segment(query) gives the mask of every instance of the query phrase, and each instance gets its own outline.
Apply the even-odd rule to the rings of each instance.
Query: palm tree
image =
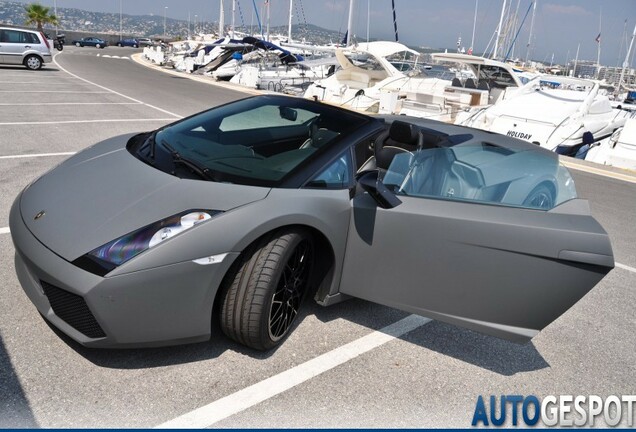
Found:
[[[50,8],[41,5],[37,3],[32,3],[25,6],[25,10],[27,17],[25,24],[30,25],[37,24],[38,31],[43,31],[43,25],[45,24],[58,25],[58,19],[54,14],[49,14]]]

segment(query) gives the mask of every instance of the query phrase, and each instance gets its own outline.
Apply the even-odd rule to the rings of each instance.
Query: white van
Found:
[[[0,64],[13,64],[17,65],[21,64],[32,70],[39,70],[44,64],[52,61],[52,53],[51,55],[52,42],[47,39],[43,33],[33,30],[5,27],[0,27]]]

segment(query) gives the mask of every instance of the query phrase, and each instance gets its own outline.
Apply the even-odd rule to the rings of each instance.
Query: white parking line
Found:
[[[59,90],[23,90],[0,90],[0,93],[56,93],[79,94],[108,94],[111,92],[105,91],[81,91]]]
[[[294,387],[378,347],[404,335],[430,322],[430,319],[415,315],[410,315],[397,322],[299,365],[290,369],[188,413],[158,426],[156,428],[205,428],[262,402]]]
[[[56,64],[59,69],[72,76],[80,80],[112,93],[130,100],[144,105],[159,111],[173,116],[177,118],[183,118],[183,116],[179,115],[155,106],[150,104],[148,104],[136,99],[113,90],[101,85],[97,84],[79,76],[70,72],[63,67],[57,62],[56,57],[61,53],[57,53],[53,58],[53,62]]]
[[[10,233],[10,231],[9,227],[2,227],[4,228],[0,228],[0,234],[6,234]]]
[[[636,268],[632,267],[619,263],[615,263],[615,266],[624,270],[626,270],[636,274]]]
[[[71,124],[94,123],[103,123],[126,122],[171,122],[177,120],[174,118],[157,118],[155,119],[107,119],[85,120],[56,121],[32,122],[0,122],[0,126],[28,125],[39,125],[62,124]]]
[[[0,103],[0,106],[32,106],[55,105],[141,105],[140,103],[134,102],[52,102],[48,103]]]
[[[30,158],[41,157],[45,157],[66,156],[73,155],[77,152],[61,152],[57,153],[51,153],[33,154],[11,155],[0,156],[0,160],[5,159],[9,159]]]

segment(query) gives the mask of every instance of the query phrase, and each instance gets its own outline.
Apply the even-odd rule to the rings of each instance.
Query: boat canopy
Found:
[[[374,41],[376,42],[361,43],[353,47],[353,50],[367,52],[376,57],[383,58],[402,52],[408,52],[419,57],[420,53],[407,47],[401,43],[389,41]],[[342,49],[348,50],[352,47],[347,47]]]

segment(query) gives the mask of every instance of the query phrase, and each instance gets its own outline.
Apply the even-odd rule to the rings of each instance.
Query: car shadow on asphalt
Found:
[[[60,70],[54,67],[47,63],[45,66],[38,70],[30,70],[25,67],[21,65],[11,66],[5,66],[7,65],[0,66],[0,72],[6,70],[20,70],[25,72],[34,74],[43,73],[56,72],[60,72]]]
[[[34,416],[17,375],[13,367],[10,357],[6,350],[2,337],[0,335],[0,429],[27,428],[40,428]]]
[[[510,376],[519,373],[541,370],[550,366],[531,341],[524,344],[519,344],[458,327],[437,321],[433,321],[400,337],[399,339],[452,358],[468,363],[504,376]],[[328,321],[337,318],[342,318],[377,330],[409,315],[398,310],[357,299],[353,299],[327,308],[316,307],[315,315],[322,321]],[[380,317],[389,317],[389,321],[381,323],[376,321]]]
[[[476,366],[507,376],[522,372],[534,371],[550,367],[532,343],[517,344],[438,322],[434,321],[399,338],[402,340]],[[218,325],[213,326],[212,336],[209,341],[199,343],[159,348],[119,349],[98,349],[84,347],[67,336],[45,320],[51,329],[74,350],[89,361],[101,367],[120,369],[139,369],[161,367],[213,359],[222,355],[225,351],[230,350],[255,359],[267,359],[277,352],[276,348],[264,352],[251,349],[233,341],[224,336]],[[303,320],[312,315],[321,322],[327,324],[332,321],[342,319],[373,330],[379,330],[407,316],[405,312],[358,299],[349,300],[326,308],[308,300],[298,318],[297,326],[302,326]]]

